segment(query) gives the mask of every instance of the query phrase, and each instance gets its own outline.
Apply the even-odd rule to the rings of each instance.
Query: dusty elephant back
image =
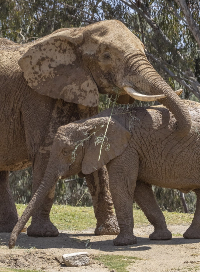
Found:
[[[146,108],[136,108],[131,128],[132,134],[132,144],[137,151],[140,162],[140,167],[138,175],[138,179],[151,184],[168,188],[172,188],[182,190],[183,192],[187,192],[195,188],[197,180],[200,180],[199,170],[200,146],[200,104],[193,101],[184,101],[184,102],[188,109],[192,120],[192,126],[190,132],[183,137],[177,137],[175,133],[177,122],[173,115],[164,106],[158,106]],[[177,180],[182,180],[182,184],[178,184]]]
[[[146,107],[134,107],[134,105],[125,106],[119,105],[113,110],[109,109],[104,111],[98,114],[97,117],[103,117],[107,116],[112,115],[112,118],[116,119],[119,123],[123,124],[129,131],[134,131],[137,126],[139,129],[152,130],[159,130],[167,127],[170,133],[176,130],[177,122],[174,116],[165,106],[161,105]],[[195,126],[197,128],[200,121],[200,103],[194,101],[186,100],[182,100],[188,109],[192,120],[192,125],[191,134]]]

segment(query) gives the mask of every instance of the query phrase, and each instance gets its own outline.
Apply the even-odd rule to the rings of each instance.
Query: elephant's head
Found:
[[[120,90],[118,94],[123,95],[127,94],[137,99],[144,100],[153,100],[148,96],[143,95],[165,95],[167,97],[162,99],[162,103],[174,114],[178,122],[178,132],[183,134],[189,131],[191,125],[191,121],[186,107],[165,81],[161,78],[148,61],[144,52],[144,47],[141,41],[119,21],[113,20],[108,21],[103,21],[81,28],[61,29],[29,45],[27,51],[18,62],[30,87],[41,94],[66,101],[93,107],[98,105],[99,92],[112,94],[114,89]],[[142,95],[135,93],[134,89],[137,89],[144,94]],[[154,100],[160,98],[159,96],[157,98],[153,96]]]
[[[23,228],[34,211],[38,207],[43,203],[45,197],[48,193],[55,185],[59,177],[68,177],[74,174],[81,172],[84,174],[90,174],[108,163],[113,159],[123,153],[128,145],[131,135],[119,122],[108,117],[102,117],[100,118],[93,118],[85,121],[83,120],[60,127],[54,139],[51,151],[49,162],[42,182],[12,232],[9,243],[9,247],[12,248],[15,244],[18,235]]]
[[[97,117],[85,121],[83,120],[60,127],[54,140],[51,153],[50,165],[49,169],[54,169],[53,172],[63,177],[67,177],[75,174],[81,172],[85,175],[90,174],[104,166],[110,161],[122,153],[128,145],[129,140],[131,136],[130,132],[115,120],[109,117]]]

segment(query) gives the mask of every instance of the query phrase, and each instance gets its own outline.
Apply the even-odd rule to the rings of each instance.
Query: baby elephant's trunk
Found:
[[[13,230],[10,237],[9,243],[9,247],[10,249],[14,247],[18,236],[33,213],[43,202],[46,196],[51,189],[55,184],[58,178],[59,177],[55,174],[51,175],[45,174],[45,175],[44,179],[34,195],[23,213],[21,217],[18,221]]]

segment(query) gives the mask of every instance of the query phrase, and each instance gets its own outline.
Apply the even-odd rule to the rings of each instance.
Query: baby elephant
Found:
[[[133,234],[133,200],[135,200],[144,212],[150,222],[154,227],[154,232],[150,235],[150,239],[171,239],[172,236],[166,225],[164,217],[157,204],[154,198],[151,186],[155,185],[168,188],[180,189],[183,192],[195,191],[197,198],[196,211],[191,225],[188,230],[184,233],[184,238],[190,238],[200,239],[200,172],[199,168],[200,156],[200,104],[195,102],[185,101],[186,105],[190,112],[192,120],[192,127],[190,133],[182,137],[177,132],[177,122],[173,115],[164,107],[159,106],[144,108],[116,108],[113,110],[109,109],[89,119],[83,120],[60,127],[55,137],[52,148],[49,162],[42,182],[14,229],[11,235],[9,243],[10,248],[14,246],[18,235],[33,212],[43,201],[49,190],[54,186],[59,177],[65,178],[71,175],[78,173],[89,174],[107,164],[110,182],[110,189],[112,196],[120,229],[120,233],[114,241],[114,245],[127,245],[137,243],[136,238]]]

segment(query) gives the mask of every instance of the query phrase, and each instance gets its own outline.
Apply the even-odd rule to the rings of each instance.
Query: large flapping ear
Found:
[[[89,142],[83,146],[85,146],[85,154],[82,163],[82,174],[89,174],[95,171],[105,165],[111,160],[118,156],[124,151],[128,144],[128,142],[131,136],[130,132],[125,129],[120,123],[113,119],[108,117],[102,117],[100,118],[93,118],[86,121],[84,125],[88,126],[89,128],[87,132],[90,135]]]
[[[19,60],[19,64],[30,87],[39,93],[53,98],[65,100],[67,102],[71,102],[93,107],[98,105],[99,94],[96,84],[91,76],[89,71],[83,66],[78,48],[80,43],[83,42],[83,36],[80,29],[67,29],[55,32],[48,36],[39,40],[31,47],[28,50]]]

